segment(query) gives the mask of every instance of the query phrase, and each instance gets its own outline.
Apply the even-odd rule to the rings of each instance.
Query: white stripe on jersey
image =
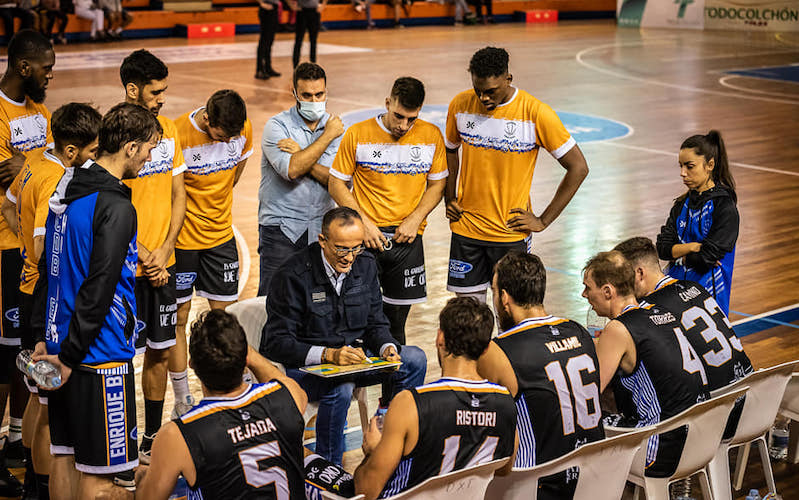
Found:
[[[435,144],[401,144],[379,143],[358,143],[356,148],[355,159],[357,166],[383,174],[399,174],[412,175],[427,174],[431,168],[435,151]]]
[[[401,492],[406,489],[409,481],[411,468],[413,461],[413,457],[402,460],[395,470],[394,474],[387,484],[379,498],[384,498],[393,496]]]
[[[156,174],[168,172],[172,169],[175,155],[175,142],[174,138],[165,138],[165,136],[151,152],[151,160],[145,163],[138,174],[139,178],[145,177]]]
[[[526,318],[510,329],[501,333],[502,336],[524,329],[535,326],[548,323],[562,319],[551,315],[542,317]]]
[[[222,142],[216,141],[193,147],[188,147],[183,150],[186,166],[189,173],[195,175],[209,175],[218,172],[232,169],[236,167],[238,163],[249,156],[242,153],[246,142],[245,136],[240,135],[233,138],[228,142]]]
[[[517,416],[517,429],[519,441],[518,449],[514,465],[517,468],[528,468],[536,465],[536,442],[533,427],[524,395],[522,393],[516,402]]]
[[[257,385],[252,385],[240,395],[236,397],[223,397],[205,398],[196,406],[183,415],[180,419],[185,421],[188,418],[199,413],[202,413],[210,409],[220,409],[228,407],[232,407],[253,396],[259,394],[269,391],[279,385],[276,381]]]
[[[503,386],[492,383],[486,380],[478,381],[474,381],[451,377],[443,378],[436,381],[417,387],[417,390],[426,388],[445,387],[449,386],[462,387],[468,389],[479,389],[483,388],[490,389],[494,389],[498,388],[508,390]]]
[[[536,139],[535,123],[529,121],[500,119],[472,113],[456,113],[457,128],[462,141],[479,148],[491,149],[504,152],[527,153],[537,148]]]
[[[8,123],[10,134],[10,138],[9,142],[13,149],[24,153],[47,145],[47,119],[40,113],[33,114],[12,119]]]

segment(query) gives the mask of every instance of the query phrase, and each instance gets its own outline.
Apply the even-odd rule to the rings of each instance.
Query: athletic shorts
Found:
[[[175,285],[175,266],[171,266],[168,270],[170,277],[167,284],[157,288],[152,286],[146,277],[140,277],[136,279],[135,291],[137,310],[137,336],[136,346],[137,354],[143,353],[146,347],[159,350],[168,348],[176,344],[176,313],[177,309]]]
[[[138,465],[137,433],[133,363],[127,363],[117,368],[104,370],[108,372],[127,372],[119,374],[104,374],[82,368],[73,370],[66,384],[57,390],[49,392],[48,410],[51,442],[51,454],[74,455],[77,471],[93,474],[110,474],[130,470]]]
[[[11,384],[12,376],[17,369],[16,364],[16,359],[17,355],[20,351],[20,346],[0,345],[0,384]]]
[[[343,497],[348,498],[355,496],[354,479],[342,466],[333,463],[316,454],[312,454],[304,458],[305,487],[306,493],[306,499],[317,498],[321,498],[321,491],[331,492]]]
[[[373,250],[378,268],[378,277],[382,288],[383,302],[394,305],[406,305],[424,302],[426,298],[426,281],[424,252],[422,236],[418,234],[412,243],[400,243],[392,242],[391,249],[380,252]],[[388,238],[393,236],[395,228],[380,228],[381,232]]]
[[[0,292],[2,303],[2,321],[0,321],[0,345],[20,346],[19,294],[20,278],[23,262],[19,249],[7,249],[0,252]]]
[[[190,250],[176,249],[176,295],[178,305],[191,300],[192,294],[195,289],[198,296],[217,301],[236,301],[238,297],[239,263],[235,237],[213,248],[198,250]]]
[[[453,233],[451,237],[447,290],[456,293],[470,293],[482,291],[490,288],[495,264],[506,254],[511,251],[531,252],[529,236],[522,240],[515,242],[489,242],[469,238]]]

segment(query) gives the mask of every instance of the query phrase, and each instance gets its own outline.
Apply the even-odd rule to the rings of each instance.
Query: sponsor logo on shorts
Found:
[[[107,465],[117,465],[127,462],[127,443],[128,437],[125,407],[125,397],[124,376],[120,375],[114,375],[112,376],[104,376],[104,385],[106,405],[107,444],[109,452],[108,456],[110,463]]]
[[[186,272],[182,273],[176,273],[176,290],[186,290],[191,288],[197,277],[197,272]]]
[[[130,439],[134,441],[137,441],[137,427],[134,427],[131,431],[129,435],[130,435]]]
[[[136,325],[136,334],[138,334],[145,330],[147,326],[146,322],[142,321],[143,320],[138,319]]]
[[[12,323],[14,328],[19,328],[19,308],[15,307],[10,309],[5,312],[5,318]]]
[[[473,268],[473,265],[469,263],[453,259],[450,259],[449,264],[449,276],[455,278],[463,279]]]

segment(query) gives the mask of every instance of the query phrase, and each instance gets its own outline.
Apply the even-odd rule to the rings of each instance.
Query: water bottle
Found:
[[[751,489],[745,499],[746,500],[762,500],[757,489]]]
[[[589,332],[591,336],[595,338],[599,336],[609,320],[607,318],[599,316],[593,308],[594,307],[589,307],[587,312],[586,323],[586,328]]]
[[[61,375],[59,369],[47,361],[42,361],[34,362],[32,359],[33,351],[29,350],[21,350],[16,359],[17,368],[34,380],[39,385],[51,389],[58,388],[61,384]]]
[[[789,423],[789,419],[782,417],[778,417],[773,426],[770,433],[769,454],[774,460],[785,460],[787,457],[788,444],[789,438],[789,431],[788,427]]]
[[[377,425],[378,429],[382,432],[383,428],[384,417],[387,412],[388,407],[384,406],[379,406],[375,414],[375,417],[377,417]]]
[[[783,500],[783,498],[780,494],[769,492],[764,498],[763,496],[763,500]]]

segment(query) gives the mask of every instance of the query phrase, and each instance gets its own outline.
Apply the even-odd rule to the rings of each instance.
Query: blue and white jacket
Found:
[[[44,255],[40,262],[40,277],[34,293],[34,333],[45,338],[48,354],[57,354],[62,363],[74,369],[80,365],[96,368],[108,363],[130,361],[135,353],[136,327],[136,308],[134,290],[137,262],[137,216],[131,201],[131,190],[97,163],[87,163],[83,167],[67,169],[50,201],[50,212],[47,220]]]
[[[734,192],[724,186],[717,186],[700,194],[693,190],[683,199],[678,198],[672,208],[668,219],[657,238],[657,248],[660,259],[671,261],[666,274],[677,279],[694,281],[700,284],[715,298],[725,315],[729,314],[730,293],[736,243],[739,232],[739,216]],[[684,258],[675,261],[672,256],[672,247],[676,244],[698,242],[702,244],[701,252],[687,254]]]

